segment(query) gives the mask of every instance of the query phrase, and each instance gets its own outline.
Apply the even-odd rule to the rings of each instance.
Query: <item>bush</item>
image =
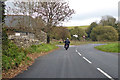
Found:
[[[26,59],[27,58],[26,53],[27,55],[27,51],[25,54],[25,50],[22,48],[18,48],[14,43],[9,40],[8,41],[8,37],[6,33],[6,29],[4,27],[3,29],[2,32],[3,30],[2,35],[2,68],[3,70],[7,70],[13,68],[18,67],[20,63]]]
[[[87,27],[86,32],[88,36],[86,37],[90,38],[90,34],[93,28],[97,26],[98,24],[96,22],[92,22],[88,28]]]
[[[27,54],[30,53],[36,53],[43,52],[47,52],[58,47],[54,46],[56,45],[50,44],[45,44],[37,45],[33,45],[29,48],[26,49],[22,48],[18,48],[14,43],[9,40],[8,41],[8,37],[6,33],[6,29],[4,27],[2,31],[3,31],[2,37],[3,35],[2,39],[2,43],[3,41],[2,46],[2,69],[6,71],[10,69],[12,69],[18,67],[21,63],[22,61],[31,60],[28,56],[27,58]]]
[[[77,27],[72,28],[74,29],[70,29],[71,39],[73,40],[77,40],[75,39],[79,40],[82,40],[83,38],[83,36],[87,36],[87,35],[84,29]],[[72,35],[76,35],[75,34],[79,36],[77,38]]]
[[[53,27],[51,33],[51,35],[50,35],[52,39],[54,39],[61,40],[59,39],[65,40],[67,38],[71,38],[70,34],[68,29],[64,27]]]
[[[98,26],[94,28],[93,29],[90,35],[90,36],[93,41],[117,41],[118,39],[118,34],[117,30],[116,30],[111,26]]]
[[[21,48],[19,48],[14,44],[15,43],[9,42],[8,47],[10,47],[6,50],[3,50],[2,57],[2,68],[5,70],[12,69],[10,68],[18,67],[21,62],[25,60],[26,56],[27,55],[23,52],[25,51],[21,51],[20,52]]]

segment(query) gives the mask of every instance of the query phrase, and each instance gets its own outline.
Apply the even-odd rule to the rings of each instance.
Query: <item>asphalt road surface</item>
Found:
[[[114,78],[118,78],[118,54],[116,53],[110,53],[99,51],[94,48],[94,46],[100,45],[102,44],[85,44],[87,45],[73,46],[69,46],[71,47],[67,50],[64,49],[63,46],[59,46],[60,48],[60,49],[48,54],[49,55],[42,56],[37,59],[36,60],[34,64],[28,68],[28,70],[16,76],[15,78],[104,78],[113,80],[117,80]]]

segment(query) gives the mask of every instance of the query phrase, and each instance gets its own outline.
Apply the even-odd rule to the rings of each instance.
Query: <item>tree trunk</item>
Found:
[[[62,39],[63,43],[64,43],[64,41],[66,40]]]
[[[47,44],[51,43],[50,42],[50,35],[47,34]]]

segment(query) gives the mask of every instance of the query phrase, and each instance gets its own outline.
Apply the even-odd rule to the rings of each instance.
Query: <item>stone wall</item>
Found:
[[[42,43],[46,43],[46,37],[47,39],[46,33],[42,32],[40,35],[39,33],[40,37],[39,35],[40,38],[39,39],[35,37],[35,35],[31,33],[26,33],[28,34],[22,33],[19,34],[21,35],[14,35],[17,33],[10,35],[8,35],[8,39],[12,40],[18,47],[24,47],[24,48],[28,47],[32,45],[38,45]]]
[[[24,47],[24,48],[28,47],[32,45],[35,45],[40,44],[39,40],[35,39],[31,39],[27,36],[21,36],[9,35],[8,39],[10,39],[19,47]]]

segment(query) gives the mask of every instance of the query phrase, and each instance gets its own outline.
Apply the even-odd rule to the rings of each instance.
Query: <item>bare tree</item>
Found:
[[[71,36],[69,30],[66,28],[61,26],[59,27],[53,27],[51,33],[51,38],[59,40],[62,39],[63,41],[67,38],[71,38]]]
[[[39,33],[41,29],[41,25],[43,28],[44,24],[44,23],[40,17],[38,17],[34,19],[31,18],[34,16],[33,8],[34,9],[36,4],[38,3],[34,2],[31,2],[33,1],[29,2],[18,1],[16,2],[9,2],[9,4],[13,5],[11,6],[7,6],[6,9],[6,15],[9,15],[7,16],[12,15],[13,15],[14,18],[17,14],[18,15],[21,16],[16,18],[17,19],[12,18],[12,20],[8,21],[12,24],[10,25],[14,24],[12,23],[16,21],[16,28],[18,25],[18,28],[24,30],[29,31],[35,33],[37,33],[37,30]]]
[[[67,2],[54,2],[56,1],[52,2],[36,2],[32,1],[34,2],[14,2],[14,6],[18,7],[15,9],[13,8],[11,12],[16,13],[14,14],[18,14],[19,11],[19,15],[21,12],[21,14],[33,16],[34,14],[34,16],[36,15],[37,17],[41,17],[41,18],[45,24],[44,30],[47,34],[47,43],[50,43],[50,32],[52,27],[57,25],[66,20],[68,20],[72,17],[71,16],[74,12],[74,11],[72,8],[71,10]],[[9,10],[10,12],[10,9]]]
[[[71,16],[74,12],[74,11],[72,8],[71,10],[67,2],[38,2],[39,5],[34,6],[37,8],[34,8],[34,12],[35,12],[39,15],[37,16],[41,16],[41,17],[44,21],[46,23],[45,27],[45,31],[47,34],[47,43],[50,43],[50,32],[52,27],[57,25],[66,20],[68,20],[72,17]]]
[[[71,38],[70,33],[68,29],[63,27],[60,27],[59,31],[60,29],[59,35],[63,42],[64,42],[65,39],[70,38]]]

